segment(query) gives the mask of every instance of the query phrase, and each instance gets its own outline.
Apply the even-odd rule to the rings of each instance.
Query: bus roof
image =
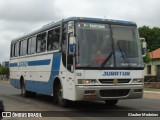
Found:
[[[120,25],[133,26],[137,26],[135,22],[122,20],[106,19],[96,18],[80,17],[69,17],[71,18],[67,18],[57,22],[53,22],[43,26],[41,28],[34,31],[30,33],[26,34],[22,36],[12,40],[12,42],[14,42],[18,40],[22,40],[31,36],[33,36],[39,33],[47,30],[60,25],[63,21],[64,24],[64,22],[73,21],[90,22],[99,23],[104,23],[111,24]]]

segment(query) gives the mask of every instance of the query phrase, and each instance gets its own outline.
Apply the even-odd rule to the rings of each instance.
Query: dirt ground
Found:
[[[0,80],[0,84],[10,84],[10,81],[8,80]]]
[[[160,92],[158,93],[146,93],[144,92],[143,98],[156,99],[160,99]]]

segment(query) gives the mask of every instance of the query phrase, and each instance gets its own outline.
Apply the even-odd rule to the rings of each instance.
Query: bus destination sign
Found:
[[[93,29],[106,29],[106,25],[102,24],[98,24],[90,23],[79,23],[78,26],[80,28]]]

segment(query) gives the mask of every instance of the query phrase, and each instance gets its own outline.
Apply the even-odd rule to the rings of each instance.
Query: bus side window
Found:
[[[48,46],[47,44],[48,47],[49,52],[51,50],[55,50],[59,49],[59,45],[60,33],[60,28],[55,28],[57,29],[51,30],[48,32]]]
[[[15,45],[15,56],[14,54],[15,57],[19,56],[19,43],[18,41]]]
[[[20,56],[26,55],[27,53],[27,40],[24,40],[20,42]]]
[[[42,34],[37,35],[37,50],[38,54],[40,52],[45,52],[46,50],[46,33],[42,33]]]
[[[15,44],[12,44],[11,47],[11,57],[14,57],[15,48]]]
[[[32,54],[36,52],[36,37],[31,37],[33,38],[29,38],[28,43],[28,54]]]

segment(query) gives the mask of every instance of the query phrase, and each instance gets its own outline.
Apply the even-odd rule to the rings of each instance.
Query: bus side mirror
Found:
[[[75,37],[70,37],[69,40],[69,54],[74,54],[76,51],[76,41]]]
[[[145,41],[143,41],[142,44],[142,53],[143,57],[145,57],[147,52],[147,45]]]

